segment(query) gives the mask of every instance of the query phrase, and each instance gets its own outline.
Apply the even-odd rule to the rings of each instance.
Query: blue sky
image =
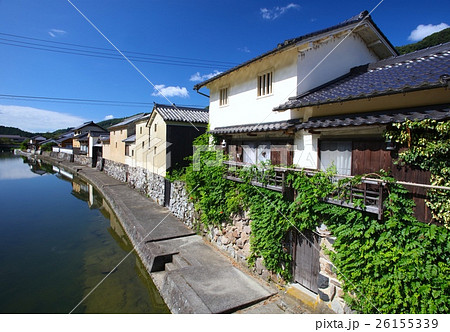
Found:
[[[373,9],[381,0],[300,1],[170,0],[70,0],[113,43],[122,51],[138,52],[143,54],[125,53],[139,58],[132,61],[143,75],[124,60],[117,59],[118,53],[81,15],[67,0],[0,0],[0,125],[14,126],[31,131],[48,131],[78,125],[87,120],[100,121],[106,118],[128,116],[141,112],[150,112],[152,102],[169,103],[166,99],[158,95],[152,84],[159,88],[170,101],[178,105],[207,106],[209,100],[191,89],[200,80],[273,49],[280,42],[336,24],[362,11]],[[426,35],[450,25],[450,1],[384,0],[371,16],[393,45],[398,46],[422,39]],[[72,104],[62,100],[46,100],[16,96],[75,99]],[[117,106],[117,103],[105,105],[106,100],[137,103]],[[103,104],[89,103],[80,100],[103,100]]]

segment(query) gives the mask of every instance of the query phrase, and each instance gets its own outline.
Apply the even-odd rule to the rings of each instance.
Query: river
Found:
[[[140,260],[135,253],[124,260],[115,271],[114,267],[133,249],[117,218],[107,203],[91,185],[69,174],[62,174],[55,168],[50,165],[3,153],[0,158],[0,313],[68,313],[76,307],[110,271],[114,271],[72,312],[77,313],[168,313],[169,311]]]

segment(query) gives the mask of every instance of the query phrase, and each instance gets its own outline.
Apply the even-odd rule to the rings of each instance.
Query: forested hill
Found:
[[[400,54],[404,54],[412,52],[433,46],[448,42],[450,41],[450,27],[439,32],[433,34],[416,43],[395,47]]]
[[[0,126],[0,135],[19,135],[25,137],[31,137],[37,135],[41,135],[47,138],[55,138],[68,131],[73,128],[59,129],[50,133],[49,132],[45,133],[33,133],[19,129],[20,128],[12,127]],[[126,118],[116,118],[114,119],[106,120],[96,123],[100,126],[106,129],[111,126],[123,121]]]
[[[115,119],[105,120],[97,123],[97,125],[98,125],[106,129],[109,127],[110,127],[123,121],[126,118],[113,118]]]
[[[0,126],[0,135],[18,135],[24,137],[30,137],[34,136],[34,134],[30,132],[24,131],[18,128],[12,127]]]

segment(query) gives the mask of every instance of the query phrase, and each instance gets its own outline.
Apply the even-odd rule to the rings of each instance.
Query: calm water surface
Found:
[[[8,154],[0,154],[0,313],[68,313],[122,260],[132,247],[119,222],[101,195],[88,184],[77,178],[71,179],[58,173],[49,165],[31,161]],[[132,254],[73,312],[76,313],[165,313],[169,312],[137,255]]]

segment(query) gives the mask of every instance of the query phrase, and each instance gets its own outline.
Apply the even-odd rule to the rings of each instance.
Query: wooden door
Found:
[[[320,267],[319,259],[320,239],[318,235],[308,230],[306,230],[301,233],[295,232],[294,241],[294,280],[311,291],[317,294],[318,292],[318,279]]]

